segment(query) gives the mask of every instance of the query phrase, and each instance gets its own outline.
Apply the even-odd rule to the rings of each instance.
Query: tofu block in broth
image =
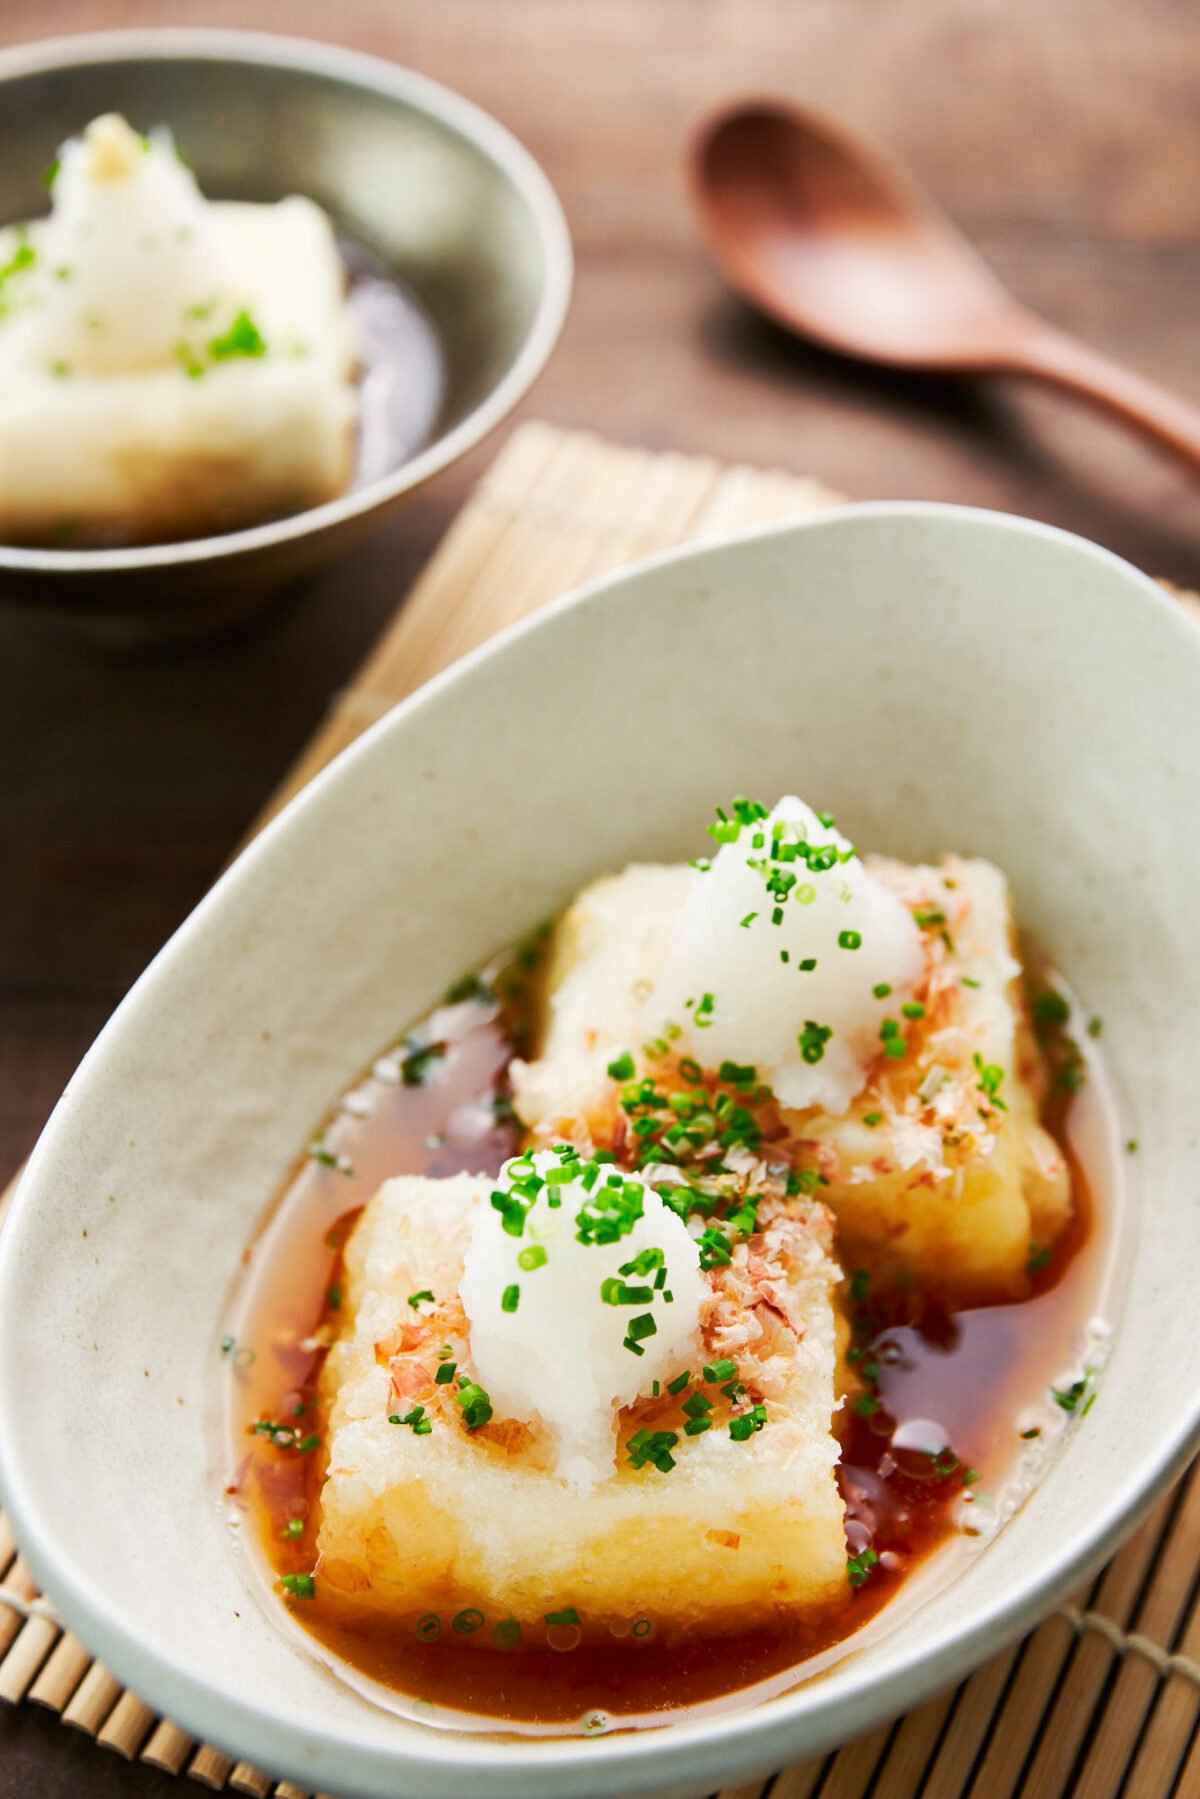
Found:
[[[461,1175],[440,1181],[409,1176],[388,1181],[366,1208],[346,1247],[340,1335],[321,1376],[329,1461],[320,1501],[318,1577],[326,1601],[348,1616],[385,1617],[392,1628],[439,1629],[479,1648],[543,1642],[554,1629],[609,1643],[654,1632],[721,1633],[822,1617],[849,1597],[834,1423],[838,1336],[831,1218],[820,1202],[778,1191],[759,1198],[756,1234],[739,1242],[728,1262],[705,1270],[676,1218],[699,1298],[686,1367],[663,1361],[663,1379],[642,1379],[641,1343],[622,1362],[644,1390],[603,1422],[611,1447],[581,1487],[577,1468],[565,1479],[555,1442],[556,1391],[576,1367],[570,1343],[550,1341],[525,1364],[535,1400],[521,1417],[481,1390],[462,1291],[473,1235],[494,1221],[492,1180]],[[653,1293],[661,1329],[688,1301],[676,1272],[678,1308],[661,1305],[670,1289]],[[526,1234],[508,1245],[535,1268],[541,1241]],[[539,1274],[546,1280],[561,1249],[551,1241],[549,1266],[521,1278],[525,1307]],[[573,1211],[567,1247],[577,1256]],[[645,1250],[639,1266],[663,1265]]]
[[[52,179],[50,217],[0,231],[0,255],[6,274],[0,336],[0,376],[6,403],[0,415],[0,539],[18,544],[144,542],[229,530],[329,500],[344,491],[352,478],[358,406],[354,380],[357,353],[345,299],[345,278],[330,220],[312,201],[296,195],[273,204],[206,200],[164,132],[144,139],[119,117],[106,115],[63,148]]]
[[[839,1253],[847,1268],[864,1266],[882,1280],[909,1279],[958,1303],[1022,1295],[1031,1261],[1056,1240],[1072,1213],[1070,1177],[1062,1152],[1039,1120],[1046,1076],[1028,1022],[1007,882],[994,865],[952,856],[932,867],[868,856],[861,860],[866,877],[895,896],[919,930],[919,956],[903,989],[874,984],[879,1009],[863,1085],[845,1104],[794,1106],[747,1084],[754,1069],[736,1068],[726,1094],[751,1106],[757,1127],[752,1147],[803,1171],[836,1215]],[[630,1156],[630,1134],[654,1119],[653,1097],[640,1104],[636,1082],[648,1079],[660,1099],[674,1105],[702,1064],[710,1099],[720,1091],[716,1058],[704,1061],[704,1035],[693,1030],[690,1059],[652,1010],[686,908],[709,874],[684,866],[638,865],[589,885],[563,914],[552,938],[535,1057],[512,1068],[515,1106],[536,1142],[567,1136]],[[793,982],[795,1027],[808,1060],[820,1061],[822,1034],[807,1014],[803,971],[783,950],[780,979]],[[640,1160],[672,1159],[681,1124],[642,1137]],[[857,968],[861,933],[842,930],[832,955]],[[765,928],[751,911],[740,922],[761,931]]]

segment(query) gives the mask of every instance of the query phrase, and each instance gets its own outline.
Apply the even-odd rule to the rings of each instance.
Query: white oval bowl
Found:
[[[140,1695],[198,1736],[311,1788],[364,1796],[697,1794],[828,1747],[926,1698],[1030,1626],[1096,1567],[1186,1460],[1197,1438],[1200,1343],[1176,1324],[1193,1313],[1200,1272],[1194,1195],[1200,1186],[1191,1047],[1200,987],[1191,923],[1200,874],[1191,785],[1200,757],[1200,634],[1148,579],[1089,543],[1002,515],[906,505],[863,507],[672,554],[604,579],[471,656],[394,711],[320,777],[239,859],[140,980],[77,1072],[36,1149],[0,1244],[0,1459],[6,1503],[31,1568],[85,1642]],[[1129,1105],[1140,1218],[1122,1315],[1098,1401],[1029,1501],[963,1572],[896,1628],[810,1683],[745,1713],[597,1740],[458,1735],[403,1722],[364,1701],[274,1627],[250,1595],[218,1506],[221,1460],[211,1427],[218,1316],[241,1252],[298,1147],[337,1091],[459,974],[560,905],[588,878],[633,858],[690,855],[715,800],[739,790],[770,796],[793,788],[834,809],[858,842],[915,858],[949,848],[994,857],[1013,878],[1021,917],[1105,1022],[1105,1045]]]

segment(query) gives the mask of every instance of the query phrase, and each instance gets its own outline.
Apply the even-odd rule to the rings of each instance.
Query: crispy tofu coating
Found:
[[[513,1097],[528,1143],[500,1180],[533,1179],[528,1206],[568,1190],[579,1169],[668,1219],[691,1269],[690,1329],[655,1354],[699,1356],[669,1376],[596,1388],[616,1432],[591,1433],[586,1484],[564,1477],[559,1452],[578,1420],[565,1362],[584,1302],[536,1316],[550,1338],[529,1382],[521,1337],[519,1417],[487,1394],[488,1314],[477,1310],[474,1345],[464,1264],[491,1232],[507,1261],[532,1215],[485,1177],[389,1180],[365,1209],[346,1248],[341,1329],[321,1376],[328,1462],[320,1499],[318,1574],[324,1599],[349,1620],[377,1618],[420,1637],[450,1634],[478,1649],[722,1633],[824,1619],[850,1598],[837,1429],[846,1391],[843,1269],[964,1304],[1017,1297],[1072,1215],[1070,1172],[1040,1117],[1047,1075],[1029,1024],[1006,880],[989,862],[950,857],[934,868],[869,857],[864,866],[910,914],[919,937],[896,992],[868,972],[864,992],[877,1007],[854,1046],[850,1077],[864,1083],[845,1110],[788,1108],[752,1064],[703,1058],[702,1038],[654,1015],[654,993],[695,875],[688,867],[637,866],[587,887],[555,926],[529,1060],[512,1064]],[[673,1293],[635,1284],[656,1267],[668,1287],[664,1250],[653,1248],[595,1285],[598,1305],[642,1303],[674,1304]],[[793,967],[798,1047],[818,1060],[832,1031],[804,1018],[804,960]],[[525,1240],[523,1269],[553,1268],[556,1223]],[[849,928],[835,939],[852,959],[864,939]],[[506,1287],[500,1312],[516,1312],[519,1287]],[[652,1313],[629,1321],[658,1336]]]
[[[462,1176],[438,1181],[409,1177],[388,1181],[367,1207],[348,1244],[342,1300],[343,1334],[330,1351],[323,1377],[329,1465],[321,1496],[318,1573],[324,1597],[348,1616],[386,1616],[397,1629],[439,1627],[480,1648],[542,1639],[568,1613],[585,1640],[609,1641],[648,1631],[721,1633],[823,1615],[848,1598],[842,1503],[835,1480],[836,1265],[831,1256],[831,1221],[824,1206],[767,1182],[751,1230],[732,1233],[729,1255],[708,1269],[700,1324],[704,1360],[621,1412],[613,1472],[583,1498],[555,1476],[545,1426],[493,1415],[472,1364],[469,1326],[457,1295],[474,1207],[489,1204],[490,1181]],[[546,1344],[545,1380],[554,1381],[555,1345]]]
[[[312,202],[297,195],[272,204],[205,200],[165,133],[143,138],[118,116],[106,115],[65,146],[52,171],[50,217],[0,229],[4,290],[0,319],[0,539],[29,544],[152,542],[234,529],[330,500],[345,490],[353,474],[358,403],[354,383],[356,351],[338,248],[329,218]]]
[[[1039,1116],[1045,1075],[1028,1023],[1007,884],[989,862],[951,857],[935,868],[867,857],[866,866],[910,907],[923,935],[924,969],[919,984],[882,1024],[878,1057],[861,1092],[843,1114],[783,1110],[740,1069],[733,1083],[719,1081],[720,1070],[692,1070],[666,1040],[647,1041],[646,1004],[693,874],[685,867],[636,866],[589,886],[563,915],[551,949],[542,1025],[534,1059],[513,1066],[515,1103],[535,1142],[563,1135],[613,1148],[642,1165],[681,1159],[699,1168],[729,1131],[680,1139],[680,1090],[706,1088],[710,1102],[731,1098],[753,1114],[753,1129],[734,1139],[752,1152],[768,1152],[806,1177],[836,1215],[841,1260],[887,1281],[910,1279],[959,1303],[1021,1296],[1032,1260],[1054,1242],[1072,1214],[1070,1171]],[[607,1071],[624,1056],[649,1087],[646,1099]],[[662,1131],[638,1122],[655,1117],[654,1095],[661,1097]]]

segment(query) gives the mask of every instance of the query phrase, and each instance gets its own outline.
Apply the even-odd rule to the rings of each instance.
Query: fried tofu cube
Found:
[[[231,530],[330,500],[345,490],[352,477],[358,412],[355,338],[346,305],[344,273],[330,220],[312,201],[296,195],[274,204],[205,200],[165,134],[143,139],[122,119],[107,115],[64,148],[53,178],[51,216],[0,231],[0,390],[0,538],[10,543],[99,544],[150,542]]]
[[[329,1467],[321,1495],[317,1576],[323,1596],[347,1616],[386,1618],[397,1631],[411,1631],[430,1616],[475,1648],[545,1640],[547,1616],[575,1610],[584,1640],[626,1639],[631,1631],[720,1633],[824,1615],[848,1599],[842,1503],[834,1475],[839,1451],[832,1430],[837,1330],[830,1216],[818,1203],[780,1198],[764,1206],[757,1235],[739,1245],[729,1266],[709,1273],[700,1336],[709,1365],[729,1359],[747,1391],[733,1399],[694,1368],[679,1392],[648,1396],[621,1413],[613,1473],[582,1495],[551,1472],[551,1447],[540,1421],[494,1417],[471,1430],[457,1392],[461,1379],[478,1379],[458,1290],[475,1207],[488,1205],[492,1182],[463,1175],[442,1181],[408,1177],[388,1181],[368,1205],[347,1246],[343,1287],[344,1333],[330,1351],[322,1379]],[[688,1396],[702,1390],[711,1396],[711,1428],[686,1435]],[[751,1400],[759,1410],[734,1436],[729,1423]],[[547,1344],[545,1379],[554,1380],[554,1345]],[[452,1360],[456,1376],[437,1382],[437,1371]]]
[[[882,1069],[841,1119],[813,1113],[788,1122],[811,1143],[830,1184],[821,1193],[836,1214],[843,1251],[889,1280],[907,1273],[927,1288],[963,1301],[1020,1296],[1027,1288],[1031,1262],[1057,1239],[1072,1214],[1071,1183],[1064,1155],[1040,1121],[1039,1101],[1046,1076],[1029,1025],[1006,882],[998,870],[987,862],[948,859],[941,869],[875,865],[919,910],[945,919],[928,930],[924,1015],[910,1032],[908,1056]]]
[[[900,1059],[880,1054],[862,1090],[844,1113],[776,1109],[764,1118],[774,1149],[820,1175],[822,1197],[836,1215],[842,1260],[886,1279],[905,1278],[960,1302],[1018,1296],[1026,1290],[1031,1259],[1055,1241],[1072,1213],[1070,1177],[1063,1155],[1038,1116],[1044,1071],[1029,1027],[1007,886],[1002,873],[986,861],[949,857],[937,868],[866,857],[866,867],[900,896],[922,924],[924,969],[911,1019],[897,1006],[895,1024],[906,1044]],[[666,955],[673,925],[695,877],[688,867],[645,865],[594,882],[563,914],[552,941],[536,1057],[513,1066],[515,1108],[537,1142],[567,1136],[606,1146],[621,1137],[620,1084],[606,1073],[610,1062],[628,1052],[669,1082],[670,1057],[644,1062],[644,1041],[657,1027],[645,1007]]]

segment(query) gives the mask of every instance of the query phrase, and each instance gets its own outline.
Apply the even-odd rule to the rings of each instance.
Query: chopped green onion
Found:
[[[630,1466],[638,1470],[649,1463],[665,1474],[676,1465],[671,1452],[679,1445],[679,1434],[672,1431],[651,1432],[642,1428],[630,1438],[627,1445],[627,1459]]]
[[[665,1255],[661,1248],[653,1246],[641,1251],[630,1261],[620,1266],[619,1273],[623,1276],[633,1274],[645,1275],[656,1271],[665,1272]]]
[[[1094,1371],[1088,1368],[1082,1377],[1073,1382],[1067,1389],[1061,1390],[1051,1387],[1050,1392],[1055,1403],[1064,1411],[1070,1414],[1076,1412],[1081,1402],[1089,1392]],[[1090,1398],[1083,1410],[1090,1409]]]
[[[654,1289],[646,1285],[630,1285],[615,1277],[608,1277],[601,1283],[600,1294],[602,1303],[609,1306],[646,1304],[653,1300]]]
[[[847,1577],[850,1585],[856,1589],[861,1587],[869,1577],[871,1570],[877,1565],[879,1558],[877,1552],[870,1548],[864,1548],[858,1555],[847,1557]]]
[[[410,1427],[415,1435],[420,1436],[430,1434],[432,1430],[432,1420],[425,1415],[425,1406],[416,1404],[408,1413],[402,1416],[389,1414],[388,1423]]]
[[[651,1337],[657,1334],[657,1325],[651,1313],[644,1313],[630,1321],[627,1328],[627,1336],[637,1342]]]
[[[747,1412],[740,1414],[732,1419],[729,1426],[730,1437],[736,1441],[745,1441],[764,1428],[767,1422],[767,1410],[764,1404],[760,1403],[755,1405]]]
[[[492,1418],[493,1412],[488,1395],[477,1383],[461,1377],[455,1398],[456,1403],[462,1410],[464,1423],[468,1431],[478,1430]]]
[[[214,360],[219,361],[239,357],[259,358],[266,354],[267,346],[257,327],[247,311],[243,309],[238,313],[228,331],[224,334],[211,340],[208,345],[209,354]]]
[[[353,1169],[346,1160],[329,1149],[320,1138],[308,1145],[307,1152],[309,1158],[324,1168],[349,1176],[353,1174]]]
[[[696,1241],[700,1256],[701,1270],[708,1271],[717,1266],[728,1266],[733,1258],[728,1240],[721,1231],[714,1226],[708,1226]]]
[[[1053,989],[1047,989],[1034,997],[1031,1003],[1031,1010],[1034,1024],[1041,1030],[1066,1024],[1070,1016],[1070,1005],[1064,995]]]
[[[424,1044],[412,1043],[406,1046],[407,1053],[403,1057],[400,1064],[403,1084],[410,1086],[423,1085],[432,1068],[445,1055],[445,1045],[438,1043]]]
[[[797,1039],[803,1060],[810,1065],[818,1064],[824,1057],[826,1044],[833,1034],[832,1027],[819,1024],[812,1020],[807,1020]]]
[[[1006,1102],[999,1097],[999,1089],[1004,1079],[1004,1070],[999,1064],[985,1063],[980,1052],[975,1052],[973,1059],[974,1066],[978,1075],[977,1090],[981,1092],[993,1106],[1001,1110],[1007,1110]]]
[[[703,1378],[705,1382],[717,1384],[733,1377],[736,1373],[736,1366],[732,1359],[723,1358],[715,1362],[705,1365],[703,1369]]]
[[[444,1003],[448,1005],[460,1004],[470,999],[478,999],[484,1001],[492,1001],[495,997],[493,990],[478,974],[470,973],[460,978],[449,987],[444,996]]]

